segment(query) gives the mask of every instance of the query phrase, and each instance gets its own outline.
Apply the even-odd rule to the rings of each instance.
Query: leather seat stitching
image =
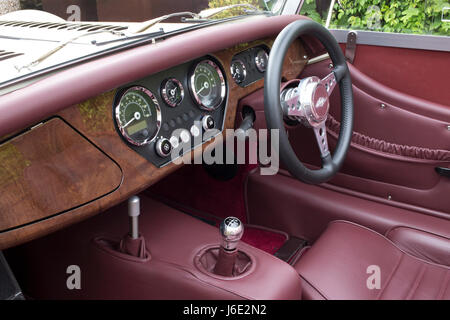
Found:
[[[301,278],[302,279],[307,283],[315,290],[316,290],[318,294],[322,296],[324,299],[329,300],[330,300],[328,296],[327,298],[327,295],[323,294],[321,290],[319,289],[309,281],[305,278],[302,276],[300,276]]]
[[[437,296],[437,300],[442,300],[446,291],[447,290],[450,279],[450,271],[447,271],[444,277],[444,281],[443,281],[440,289]]]
[[[380,300],[385,290],[389,285],[394,275],[397,271],[403,259],[404,255],[402,252],[393,270],[388,277],[385,284],[381,290],[376,298],[378,300]]]
[[[411,300],[416,292],[423,278],[424,274],[426,270],[426,266],[425,265],[421,265],[419,271],[415,277],[415,279],[405,299],[407,300]]]

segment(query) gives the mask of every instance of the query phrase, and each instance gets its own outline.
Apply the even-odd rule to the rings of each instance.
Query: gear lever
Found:
[[[220,275],[229,277],[232,276],[236,260],[237,254],[237,246],[240,239],[241,239],[244,232],[244,226],[238,218],[234,217],[229,217],[224,219],[220,225],[220,233],[222,237],[222,240],[218,259],[214,269],[214,273]]]
[[[119,245],[119,250],[124,253],[129,255],[143,259],[148,256],[146,249],[145,241],[144,237],[140,235],[139,230],[139,220],[138,220],[140,213],[140,198],[137,196],[132,196],[128,201],[129,232],[123,238]]]
[[[129,234],[132,239],[138,239],[139,237],[139,225],[138,220],[140,213],[140,198],[137,196],[132,196],[128,201],[128,214],[130,221],[130,230]]]
[[[224,219],[220,225],[220,233],[222,237],[222,245],[221,243],[223,249],[229,251],[233,251],[235,250],[240,239],[241,239],[244,232],[244,226],[238,218],[233,217],[229,217]]]

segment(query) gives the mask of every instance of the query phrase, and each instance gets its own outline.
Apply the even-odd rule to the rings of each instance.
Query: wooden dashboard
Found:
[[[55,113],[38,124],[12,137],[4,138],[0,146],[0,191],[2,195],[0,199],[0,250],[26,242],[83,220],[121,202],[147,188],[178,168],[176,164],[169,164],[159,169],[126,145],[115,129],[112,111],[116,90],[111,90]],[[271,49],[274,37],[261,40],[243,43],[227,49],[210,54],[220,63],[225,71],[229,89],[224,129],[235,127],[237,105],[240,99],[263,87],[264,83],[263,79],[244,87],[237,85],[232,79],[230,68],[232,57],[238,53],[258,45],[265,45]],[[283,79],[288,80],[296,78],[301,72],[306,64],[306,53],[301,41],[297,40],[289,50],[284,64]]]

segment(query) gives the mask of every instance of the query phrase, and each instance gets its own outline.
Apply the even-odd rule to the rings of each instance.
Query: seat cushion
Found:
[[[309,250],[304,253],[295,266],[305,283],[304,287],[304,299],[315,299],[319,297],[327,299],[450,299],[450,268],[446,266],[432,263],[406,253],[385,237],[367,228],[346,221],[336,221],[331,223],[323,234]],[[380,288],[373,288],[373,282],[374,272],[378,268],[380,276]],[[450,247],[448,252],[450,256]]]

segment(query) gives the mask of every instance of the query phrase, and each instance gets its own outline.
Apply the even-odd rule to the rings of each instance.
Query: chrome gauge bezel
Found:
[[[227,88],[225,78],[221,68],[213,61],[209,59],[205,59],[196,63],[193,67],[189,77],[189,89],[191,93],[194,100],[199,108],[206,111],[212,111],[216,110],[220,106],[221,106],[225,99],[227,91]],[[205,63],[213,67],[218,74],[221,82],[220,84],[221,88],[220,99],[214,106],[210,107],[204,105],[201,99],[196,92],[195,87],[195,71],[200,64],[205,64]]]
[[[255,61],[256,68],[257,68],[259,72],[264,73],[267,69],[267,63],[269,59],[269,55],[267,51],[264,49],[262,48],[257,51],[254,59]],[[265,67],[262,65],[259,57],[260,53],[264,53],[266,60],[266,67]]]
[[[232,74],[233,79],[236,83],[236,84],[240,85],[245,82],[245,81],[247,78],[247,68],[245,64],[242,60],[238,59],[234,59],[231,63],[230,70],[231,76]],[[243,71],[243,78],[240,82],[235,76],[234,67],[235,64],[239,64],[241,67]]]
[[[178,79],[174,78],[170,78],[163,81],[161,88],[161,95],[165,103],[169,106],[173,108],[177,107],[179,105],[183,102],[185,94],[183,85],[182,84]],[[168,96],[166,87],[167,85],[170,81],[174,82],[180,88],[181,92],[180,91],[181,98],[180,102],[176,103],[171,102]]]
[[[114,110],[116,123],[117,127],[121,134],[124,139],[131,144],[138,146],[143,146],[147,145],[155,140],[159,133],[161,128],[162,117],[161,110],[159,103],[154,94],[149,90],[143,87],[139,86],[133,86],[128,89],[121,94],[115,106]],[[139,91],[143,93],[154,103],[156,111],[156,126],[157,128],[154,134],[141,142],[135,140],[128,134],[123,126],[120,121],[120,106],[123,98],[131,91]]]

